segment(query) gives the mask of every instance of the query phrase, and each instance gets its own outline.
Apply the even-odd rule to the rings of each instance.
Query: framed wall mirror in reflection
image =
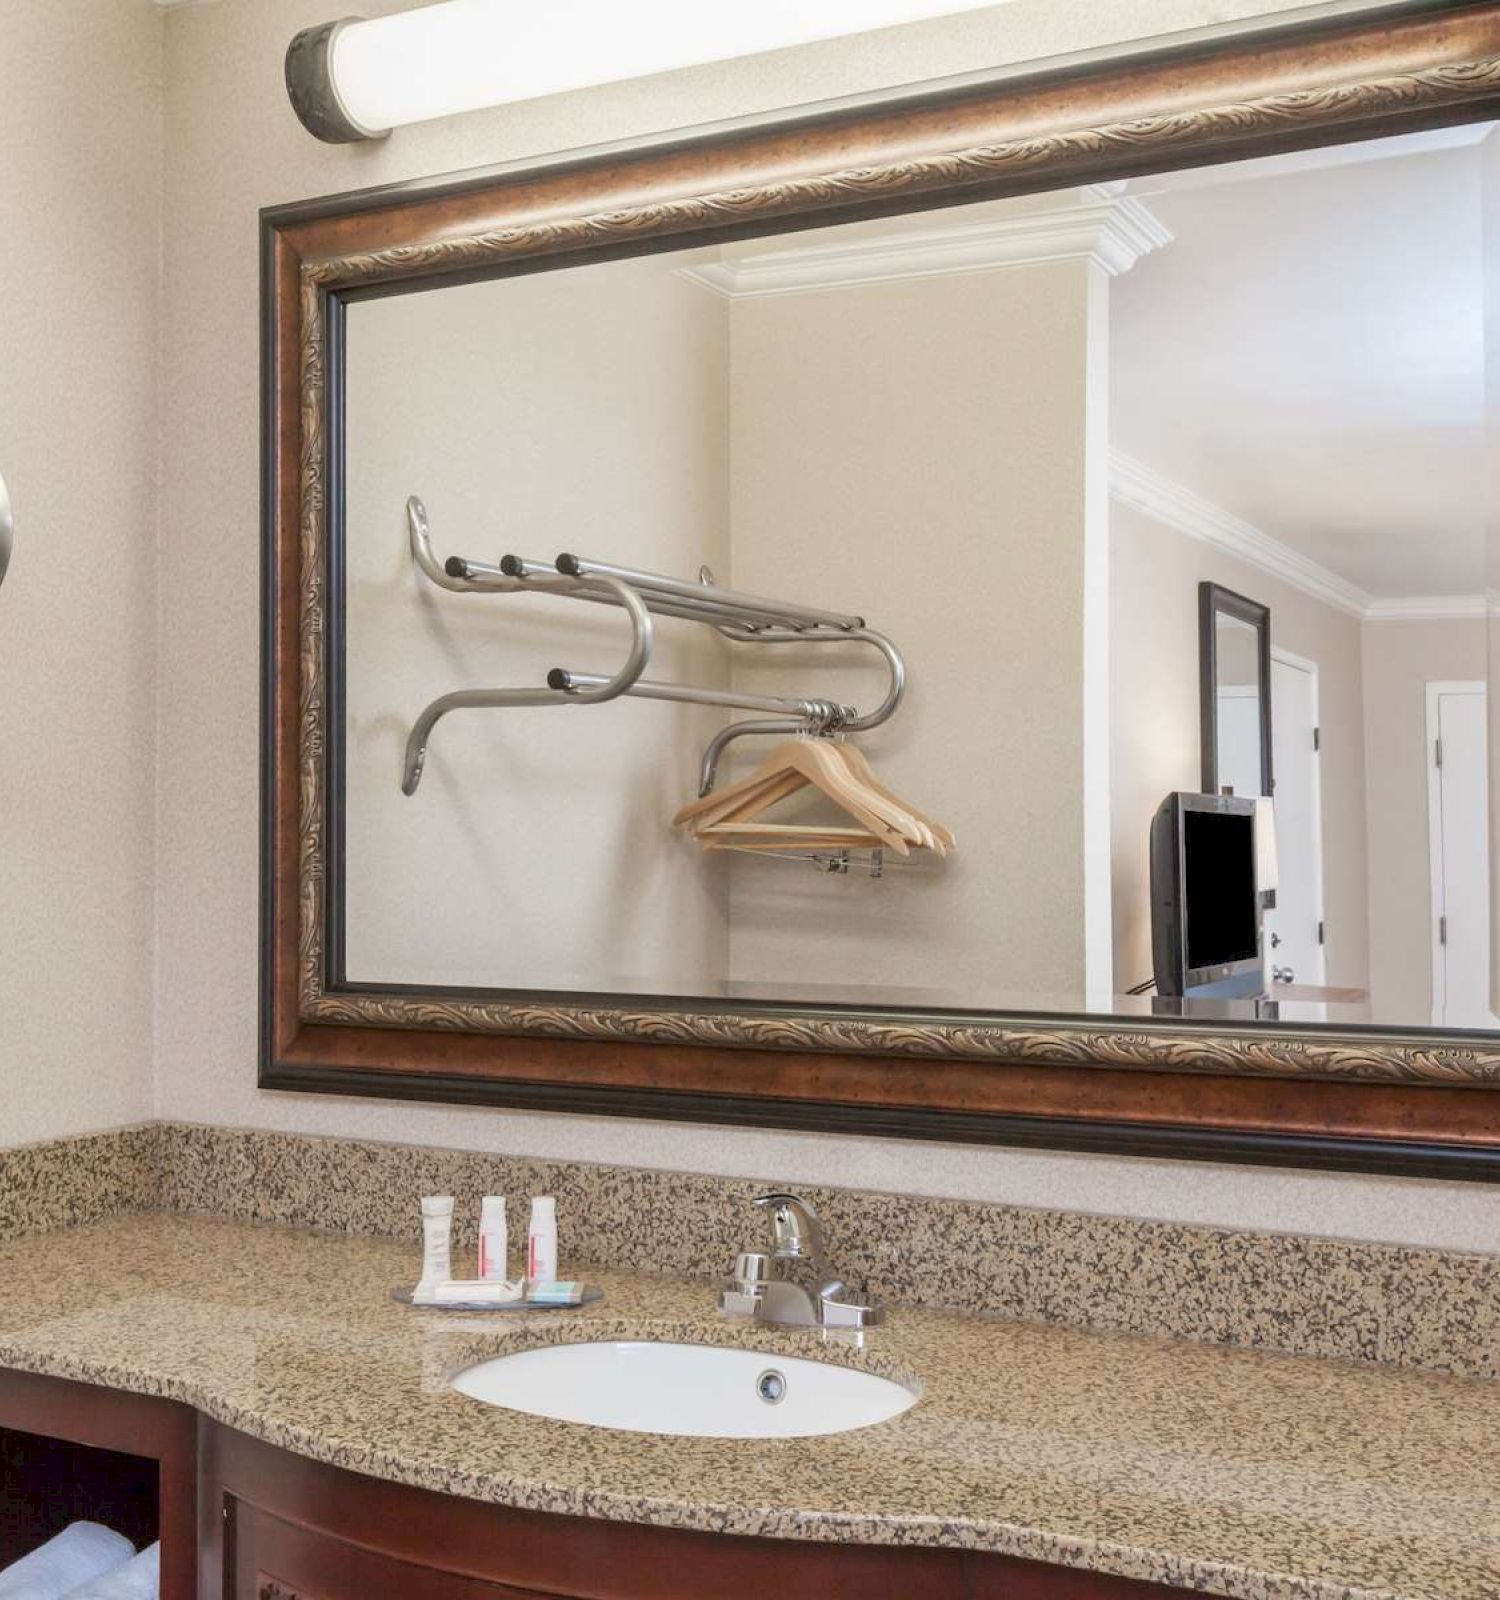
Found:
[[[1202,786],[1204,793],[1270,797],[1274,789],[1269,607],[1208,580],[1199,582],[1199,685]]]
[[[264,216],[267,484],[266,795],[262,1082],[270,1087],[1477,1176],[1500,1176],[1500,1023],[1492,1008],[1487,800],[1486,351],[1500,259],[1500,4],[1419,6],[949,88],[513,172],[280,208]]]

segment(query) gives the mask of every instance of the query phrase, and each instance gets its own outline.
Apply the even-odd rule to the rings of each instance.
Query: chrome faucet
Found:
[[[780,1325],[866,1328],[884,1321],[884,1310],[867,1295],[853,1294],[841,1280],[830,1278],[826,1272],[822,1227],[812,1205],[790,1193],[774,1192],[756,1197],[754,1203],[768,1211],[773,1239],[769,1253],[742,1252],[737,1258],[732,1279],[720,1295],[720,1311],[727,1315],[752,1316],[761,1321]]]

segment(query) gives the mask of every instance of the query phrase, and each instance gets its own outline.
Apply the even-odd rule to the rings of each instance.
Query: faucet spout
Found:
[[[779,1261],[805,1261],[815,1270],[821,1271],[824,1259],[824,1249],[822,1228],[816,1212],[810,1203],[786,1192],[771,1192],[755,1198],[754,1203],[769,1212],[773,1236],[772,1259]]]
[[[720,1311],[729,1316],[747,1316],[778,1325],[860,1329],[878,1325],[884,1318],[884,1310],[867,1296],[854,1297],[840,1280],[829,1276],[825,1266],[823,1232],[815,1207],[794,1194],[778,1191],[755,1197],[755,1204],[768,1213],[772,1232],[771,1248],[768,1253],[744,1252],[737,1258],[733,1276],[719,1296]]]

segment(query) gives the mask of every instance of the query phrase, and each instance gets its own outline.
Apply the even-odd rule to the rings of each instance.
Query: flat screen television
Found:
[[[1178,792],[1166,796],[1152,820],[1150,840],[1153,962],[1157,993],[1164,996],[1237,996],[1258,994],[1262,991],[1261,908],[1256,885],[1255,806],[1254,799]]]

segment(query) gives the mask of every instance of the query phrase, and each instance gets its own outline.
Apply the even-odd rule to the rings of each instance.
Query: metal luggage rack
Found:
[[[407,739],[402,789],[409,797],[418,789],[433,728],[454,710],[600,704],[624,695],[756,711],[766,715],[729,723],[707,743],[700,770],[700,796],[712,792],[723,753],[732,740],[748,735],[859,733],[884,723],[896,710],[905,692],[905,662],[895,645],[861,618],[747,594],[719,586],[705,567],[695,583],[562,553],[551,564],[508,554],[496,565],[452,555],[440,564],[434,554],[425,506],[415,495],[407,503],[410,552],[417,566],[432,583],[451,592],[483,594],[541,593],[612,606],[626,611],[632,635],[624,661],[612,676],[553,667],[543,687],[458,690],[436,698],[418,716]],[[870,712],[821,697],[781,697],[649,680],[643,676],[650,661],[656,615],[705,624],[732,642],[754,644],[864,643],[880,652],[891,678],[885,698]]]

